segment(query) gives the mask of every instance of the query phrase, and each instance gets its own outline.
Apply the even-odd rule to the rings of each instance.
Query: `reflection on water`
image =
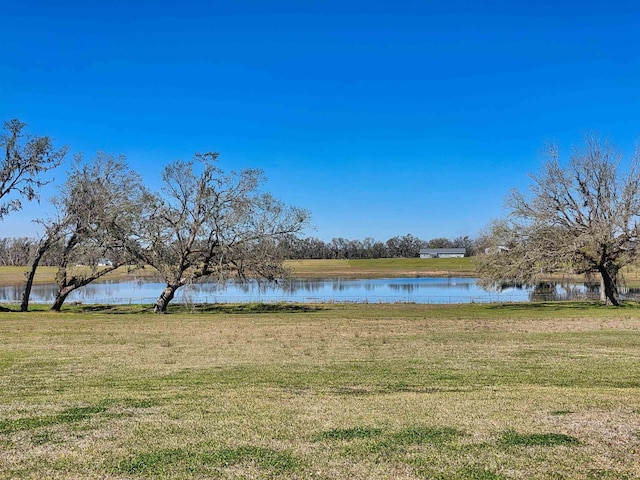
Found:
[[[395,278],[391,279],[369,279],[349,280],[339,279],[317,280],[293,280],[276,284],[259,283],[254,281],[245,283],[229,282],[224,286],[204,283],[185,286],[177,291],[175,301],[185,303],[272,302],[337,302],[388,303],[403,302],[428,303],[511,302],[598,298],[598,289],[588,288],[583,284],[569,284],[541,283],[534,286],[503,287],[499,290],[485,290],[477,285],[477,280],[472,278]],[[164,284],[147,282],[116,282],[91,284],[72,293],[67,302],[95,303],[104,304],[153,303],[164,288]],[[56,291],[56,285],[39,285],[33,287],[31,298],[32,303],[53,303]],[[18,303],[21,299],[22,286],[0,287],[0,302]],[[627,289],[622,292],[625,297],[637,296],[640,292],[636,289]]]

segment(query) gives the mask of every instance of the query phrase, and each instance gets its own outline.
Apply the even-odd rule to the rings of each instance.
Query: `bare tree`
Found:
[[[26,125],[17,119],[4,122],[4,129],[6,133],[0,136],[0,147],[5,155],[0,158],[0,200],[4,199],[0,204],[0,219],[12,211],[19,211],[22,207],[21,197],[30,201],[39,199],[39,188],[49,182],[40,178],[40,174],[58,166],[64,158],[68,149],[65,147],[55,151],[49,137],[32,136],[24,132]]]
[[[148,215],[138,228],[139,255],[142,261],[156,268],[165,281],[166,286],[154,306],[155,313],[165,313],[178,288],[202,278],[210,278],[221,282],[232,276],[241,279],[256,277],[272,280],[284,274],[283,263],[283,249],[278,247],[279,241],[301,231],[308,224],[308,213],[298,208],[287,206],[258,189],[263,181],[262,172],[258,170],[247,170],[227,174],[216,166],[218,153],[197,154],[192,162],[178,161],[167,166],[163,174],[164,190],[150,202]]]
[[[618,305],[617,290],[618,274],[621,268],[637,259],[640,244],[638,220],[640,216],[640,149],[636,151],[626,172],[619,172],[621,154],[607,141],[602,141],[594,136],[586,136],[584,148],[575,148],[567,166],[561,166],[558,147],[551,145],[548,150],[549,157],[540,174],[531,176],[532,182],[529,195],[515,190],[508,196],[509,218],[492,226],[490,234],[484,238],[485,254],[479,257],[479,271],[485,282],[513,281],[532,282],[552,273],[570,271],[574,273],[600,276],[601,298],[604,303]]]
[[[0,265],[7,266],[23,266],[28,265],[34,249],[34,243],[33,239],[23,237],[19,238],[0,238]]]
[[[27,311],[31,287],[36,270],[44,255],[56,245],[59,249],[56,279],[58,290],[51,309],[58,312],[70,293],[92,282],[123,265],[130,265],[135,261],[130,246],[133,225],[137,224],[145,191],[139,176],[128,167],[123,156],[117,157],[99,152],[92,162],[86,163],[78,156],[59,195],[52,201],[57,208],[57,216],[41,221],[46,231],[38,246],[26,283],[21,309]]]

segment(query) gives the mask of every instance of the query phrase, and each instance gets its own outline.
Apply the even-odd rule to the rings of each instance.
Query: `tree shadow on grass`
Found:
[[[254,314],[277,313],[305,313],[325,310],[325,308],[316,305],[312,305],[281,303],[257,303],[235,304],[202,304],[188,305],[177,303],[169,305],[167,314],[179,314],[183,313],[196,314]],[[147,305],[78,305],[69,308],[67,311],[73,311],[81,313],[129,314],[146,314],[153,313],[153,306]]]
[[[636,302],[621,302],[619,307],[608,306],[598,301],[559,301],[557,302],[549,302],[509,303],[491,304],[486,307],[490,310],[515,311],[550,311],[573,310],[621,308],[628,309],[639,309],[640,303]]]
[[[243,303],[241,304],[200,304],[195,306],[193,310],[197,312],[204,313],[237,314],[250,314],[273,313],[305,313],[325,310],[325,308],[315,305],[296,304],[284,303]],[[180,305],[176,305],[175,308],[184,310],[187,307]]]
[[[153,310],[148,305],[103,305],[97,304],[95,305],[78,305],[64,310],[69,312],[90,313],[123,314],[136,314],[147,313]]]
[[[96,305],[69,304],[63,306],[61,312],[54,312],[57,313],[99,313],[124,314],[129,314],[144,313],[152,310],[146,305]],[[33,314],[45,312],[51,312],[50,305],[44,304],[36,304],[29,307],[28,312],[21,312],[20,307],[11,308],[0,306],[0,312],[15,313],[27,313]]]

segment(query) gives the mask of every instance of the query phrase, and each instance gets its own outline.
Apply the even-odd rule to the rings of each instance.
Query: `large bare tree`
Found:
[[[16,119],[4,122],[5,133],[0,136],[0,148],[3,152],[0,158],[0,219],[12,211],[19,211],[22,207],[22,198],[30,201],[39,199],[39,188],[49,182],[39,177],[42,173],[54,168],[60,164],[67,152],[66,146],[56,151],[50,138],[32,135],[25,133],[26,124]]]
[[[196,154],[194,161],[176,161],[164,169],[162,192],[154,196],[149,205],[146,217],[137,229],[140,259],[158,270],[166,284],[154,307],[155,313],[165,313],[169,304],[180,287],[204,278],[222,282],[230,277],[242,279],[255,277],[273,280],[284,274],[283,263],[283,249],[277,248],[279,241],[302,230],[308,223],[308,213],[304,210],[286,205],[260,190],[264,178],[260,169],[226,173],[217,166],[218,153]]]
[[[131,246],[132,228],[137,225],[145,192],[139,176],[128,167],[124,157],[110,155],[99,152],[93,161],[87,162],[78,157],[60,193],[53,201],[57,209],[56,216],[40,221],[46,232],[40,241],[27,278],[21,309],[27,311],[31,287],[36,270],[43,257],[54,247],[58,248],[56,281],[58,288],[51,310],[59,311],[70,293],[98,279],[121,266],[134,264],[135,260]]]
[[[494,224],[490,233],[485,254],[478,258],[480,274],[486,282],[518,281],[531,282],[557,272],[567,272],[599,276],[601,287],[601,299],[606,304],[619,305],[617,288],[620,268],[637,260],[640,247],[640,150],[636,150],[624,172],[621,168],[622,155],[610,142],[600,140],[596,135],[586,136],[584,146],[574,149],[567,165],[561,164],[559,150],[554,144],[548,148],[548,159],[539,174],[530,176],[532,181],[528,193],[514,190],[507,199],[507,205],[510,210],[509,218]]]

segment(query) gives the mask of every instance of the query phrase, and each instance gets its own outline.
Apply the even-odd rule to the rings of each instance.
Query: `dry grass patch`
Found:
[[[525,309],[505,305],[433,306],[408,305],[226,306],[189,313],[176,306],[169,315],[157,316],[125,307],[107,309],[76,307],[64,313],[0,313],[0,478],[308,478],[335,479],[435,478],[472,479],[543,478],[640,478],[640,334],[640,310],[635,306],[609,310],[590,304],[546,304]]]

